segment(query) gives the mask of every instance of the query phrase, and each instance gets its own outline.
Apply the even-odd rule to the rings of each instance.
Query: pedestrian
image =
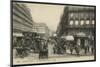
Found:
[[[77,44],[75,48],[77,56],[81,55],[79,54],[80,52],[80,46],[78,45]]]

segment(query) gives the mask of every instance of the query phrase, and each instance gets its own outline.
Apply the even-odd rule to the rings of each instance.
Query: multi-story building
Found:
[[[95,16],[95,7],[90,7],[92,6],[88,7],[90,6],[86,7],[88,6],[67,6],[69,7],[65,7],[64,12],[62,16],[61,20],[57,29],[57,36],[59,37],[63,36],[72,35],[72,36],[77,35],[89,37],[95,37],[95,22],[96,24],[95,19],[96,21]],[[83,44],[83,41],[82,42]]]
[[[50,31],[48,27],[45,23],[35,23],[35,25],[33,29],[33,31],[34,31],[40,35],[42,37],[48,38],[50,34]]]
[[[20,35],[22,35],[22,32],[28,32],[32,31],[34,21],[33,23],[33,21],[31,15],[30,10],[26,5],[21,3],[13,2],[13,36]]]

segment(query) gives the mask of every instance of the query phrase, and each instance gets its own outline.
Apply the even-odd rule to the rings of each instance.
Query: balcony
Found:
[[[91,24],[89,25],[70,25],[64,26],[67,28],[95,28],[95,25]]]

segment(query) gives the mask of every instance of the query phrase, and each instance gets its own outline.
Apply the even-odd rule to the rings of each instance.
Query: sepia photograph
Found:
[[[21,65],[25,65],[29,64],[34,65],[42,64],[57,63],[82,62],[91,61],[95,61],[96,59],[96,6],[90,5],[84,5],[66,4],[48,3],[36,2],[32,2],[12,1],[11,15],[12,22],[11,20],[12,28],[12,42],[11,46],[12,46],[11,50],[12,56],[12,65],[16,65],[14,66]]]

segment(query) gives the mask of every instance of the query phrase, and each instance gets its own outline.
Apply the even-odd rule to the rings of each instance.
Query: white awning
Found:
[[[13,36],[20,37],[24,35],[21,33],[13,33]]]
[[[82,37],[86,37],[86,34],[82,32],[79,33],[75,35],[78,35],[76,36]]]

